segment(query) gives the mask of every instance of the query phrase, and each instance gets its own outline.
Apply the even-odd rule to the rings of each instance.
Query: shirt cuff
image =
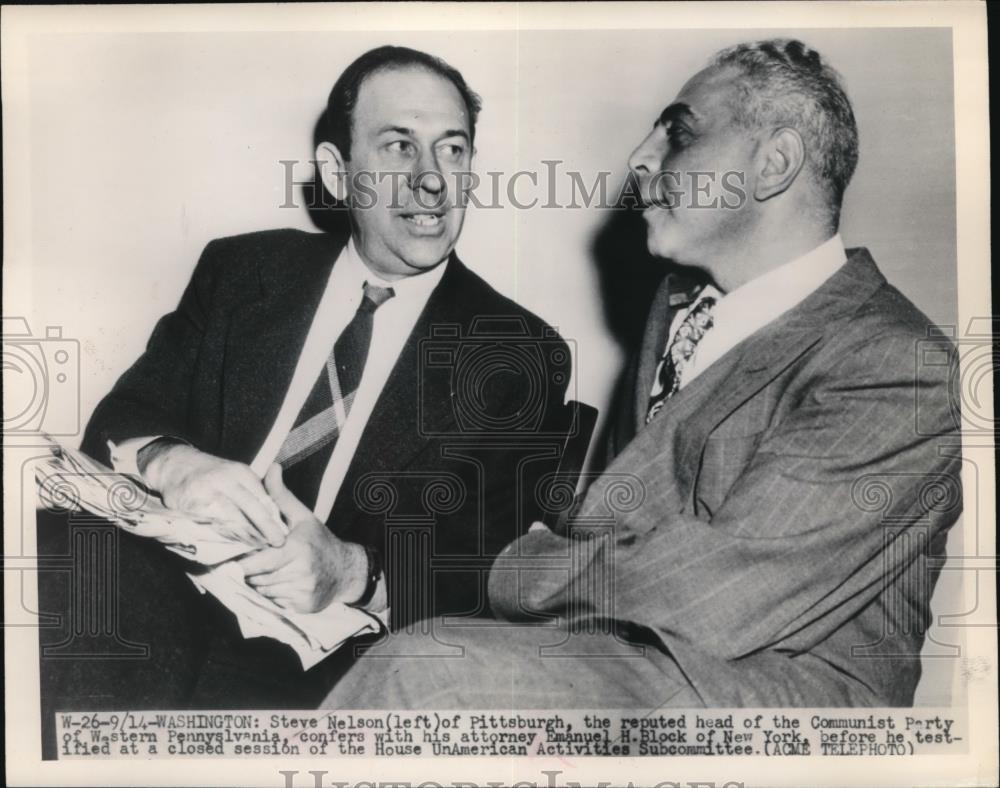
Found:
[[[350,608],[366,615],[372,619],[380,629],[388,629],[389,624],[390,608],[386,608],[380,611],[373,611],[358,607],[347,605]],[[334,616],[343,615],[342,611],[345,606],[344,602],[335,601],[313,615],[320,616]]]
[[[391,608],[387,607],[380,611],[364,611],[380,622],[382,628],[387,629],[389,628],[389,621]]]
[[[127,439],[118,444],[110,440],[107,443],[112,464],[113,470],[119,473],[132,475],[143,478],[137,464],[137,454],[144,447],[155,440],[166,436],[154,435]]]

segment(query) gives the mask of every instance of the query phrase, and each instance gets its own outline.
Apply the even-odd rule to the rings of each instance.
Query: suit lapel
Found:
[[[257,294],[232,311],[223,367],[223,410],[221,443],[226,455],[250,463],[266,438],[288,391],[298,360],[333,266],[345,241],[318,234],[299,259],[285,260],[273,273],[257,268]]]
[[[673,397],[661,415],[667,416],[663,428],[675,432],[674,446],[675,470],[679,499],[687,501],[694,490],[701,468],[700,459],[710,434],[742,405],[763,390],[786,369],[823,338],[822,326],[797,326],[788,324],[779,319],[771,328],[762,330],[729,353],[724,363],[717,362]],[[716,366],[715,374],[706,374]],[[650,426],[656,427],[656,418]]]

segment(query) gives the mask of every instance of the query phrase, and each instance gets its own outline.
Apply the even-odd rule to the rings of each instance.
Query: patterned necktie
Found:
[[[656,381],[648,403],[646,423],[650,423],[662,408],[665,402],[679,390],[683,368],[691,359],[698,344],[715,322],[711,312],[716,303],[716,299],[707,295],[694,306],[683,320],[672,340],[668,350],[662,357],[658,368]]]
[[[284,484],[310,509],[315,506],[320,484],[337,439],[349,412],[365,366],[371,342],[374,311],[395,295],[393,289],[374,286],[365,282],[363,290],[363,298],[354,316],[341,333],[275,460],[282,465]]]

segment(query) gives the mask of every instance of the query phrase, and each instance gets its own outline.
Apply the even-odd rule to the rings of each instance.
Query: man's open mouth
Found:
[[[441,212],[420,212],[418,213],[410,213],[402,214],[402,218],[418,227],[433,228],[441,224],[445,215]]]

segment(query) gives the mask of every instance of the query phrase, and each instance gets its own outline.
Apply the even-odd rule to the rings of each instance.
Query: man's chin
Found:
[[[675,246],[662,232],[658,232],[653,227],[649,227],[647,234],[647,248],[650,254],[659,258],[673,258],[675,251]]]
[[[422,243],[410,244],[402,258],[409,267],[418,271],[429,270],[446,260],[452,251],[454,244],[439,243]]]

